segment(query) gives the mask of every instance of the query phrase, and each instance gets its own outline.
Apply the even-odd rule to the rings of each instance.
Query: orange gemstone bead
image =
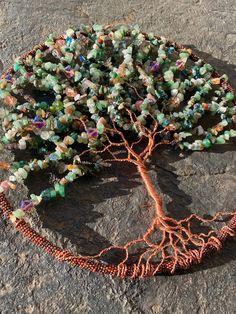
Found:
[[[10,168],[10,164],[6,162],[2,161],[0,161],[0,168],[3,169],[9,169]]]
[[[221,81],[220,78],[214,78],[212,79],[211,80],[212,84],[215,85],[219,85]]]
[[[103,38],[100,36],[97,41],[100,45],[101,44],[103,43]]]
[[[5,105],[11,106],[15,106],[17,102],[17,99],[13,96],[9,95],[5,97],[4,101],[3,101]]]
[[[205,103],[202,104],[202,105],[204,109],[204,110],[208,110],[209,108],[209,104]]]

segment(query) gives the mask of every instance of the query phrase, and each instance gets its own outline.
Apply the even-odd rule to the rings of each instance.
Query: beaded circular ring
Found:
[[[58,259],[91,271],[110,274],[116,276],[144,277],[162,273],[173,273],[178,269],[188,269],[191,265],[200,263],[205,255],[221,248],[224,240],[235,235],[236,225],[236,212],[219,212],[208,220],[194,213],[184,219],[176,220],[165,213],[162,201],[148,173],[147,161],[158,147],[165,145],[174,146],[183,150],[201,151],[217,144],[223,144],[235,135],[236,111],[235,92],[228,82],[227,76],[218,74],[213,67],[194,55],[192,51],[164,38],[141,32],[137,26],[121,26],[114,28],[98,25],[88,26],[82,25],[78,30],[69,29],[58,39],[50,35],[46,41],[16,60],[15,65],[2,75],[0,82],[0,99],[3,105],[1,109],[2,126],[5,133],[1,140],[1,148],[28,149],[35,150],[40,158],[28,161],[0,162],[0,168],[7,170],[11,173],[8,179],[0,183],[0,205],[5,215],[21,233],[46,252]],[[99,171],[106,162],[127,162],[136,166],[155,210],[155,216],[144,234],[137,239],[133,239],[122,246],[111,246],[94,255],[89,256],[75,255],[56,246],[36,232],[25,220],[41,202],[58,197],[65,197],[65,185],[91,172]],[[8,189],[17,189],[17,184],[24,182],[30,172],[45,169],[51,165],[56,166],[65,175],[51,187],[44,190],[39,195],[31,194],[29,198],[21,201],[18,208],[13,209],[5,197]],[[192,221],[209,225],[221,219],[223,224],[220,230],[213,229],[207,234],[192,231]],[[102,256],[113,249],[121,249],[124,253],[124,259],[116,264],[110,264],[101,260]],[[145,250],[139,254],[137,261],[129,263],[129,249],[138,243],[145,244]],[[51,95],[51,101],[38,101],[27,93],[29,89],[41,93],[46,92]],[[202,122],[203,117],[214,117],[217,122],[204,129]],[[158,231],[159,239],[153,242],[151,238]]]

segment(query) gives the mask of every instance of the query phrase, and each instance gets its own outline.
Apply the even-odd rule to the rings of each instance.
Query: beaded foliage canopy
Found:
[[[10,176],[0,183],[0,207],[18,231],[55,258],[92,271],[123,277],[141,277],[164,273],[173,273],[178,269],[186,269],[193,265],[201,262],[203,257],[209,253],[220,249],[226,238],[234,236],[236,228],[236,212],[219,212],[208,219],[194,213],[182,219],[175,219],[165,212],[162,200],[151,179],[148,170],[148,162],[159,147],[172,146],[180,150],[196,151],[207,150],[213,145],[224,144],[236,135],[236,106],[234,90],[228,82],[227,74],[220,76],[212,66],[194,55],[192,51],[164,38],[141,32],[137,26],[119,26],[115,28],[98,25],[88,26],[82,25],[78,30],[69,29],[57,39],[50,35],[44,43],[35,46],[33,50],[15,60],[14,66],[1,76],[0,83],[1,118],[4,135],[1,139],[1,148],[9,149],[30,150],[36,152],[38,157],[27,161],[0,162],[0,169]],[[65,186],[70,183],[90,173],[99,172],[104,166],[113,162],[131,164],[136,166],[156,214],[144,234],[132,239],[122,245],[115,244],[104,249],[95,255],[76,255],[53,244],[47,239],[34,231],[27,220],[41,202],[65,196]],[[13,209],[5,195],[9,189],[17,190],[18,184],[22,184],[30,172],[48,168],[52,165],[63,176],[39,194],[32,194],[26,199],[22,199],[18,207]],[[103,256],[116,248],[123,252],[124,258],[116,264],[103,261]],[[129,255],[131,249],[140,244],[144,247],[135,261],[130,262]],[[206,233],[193,231],[194,221],[212,228]],[[41,101],[29,94],[28,90],[49,95],[48,99]],[[209,122],[206,128],[203,123],[204,119]],[[213,225],[217,221],[217,228]]]

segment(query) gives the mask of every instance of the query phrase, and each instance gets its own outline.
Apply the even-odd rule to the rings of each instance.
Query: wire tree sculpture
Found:
[[[76,30],[69,29],[59,39],[50,35],[46,41],[15,61],[15,65],[2,75],[0,82],[0,98],[3,104],[1,111],[3,129],[5,133],[1,140],[2,148],[26,150],[30,149],[36,151],[39,157],[26,162],[22,160],[9,163],[1,160],[0,167],[11,172],[9,178],[0,183],[0,203],[4,213],[19,231],[37,245],[58,259],[89,270],[123,277],[127,276],[136,277],[152,276],[161,273],[173,273],[178,269],[187,269],[193,264],[200,263],[206,254],[220,249],[225,239],[234,235],[236,227],[236,212],[219,212],[209,219],[204,218],[194,213],[183,219],[175,219],[165,212],[161,198],[150,177],[147,162],[160,146],[174,146],[180,149],[199,151],[209,148],[213,145],[226,143],[231,137],[235,137],[236,110],[235,95],[226,75],[220,76],[211,65],[198,58],[191,50],[169,41],[164,38],[140,32],[138,27],[119,26],[115,28],[98,25],[82,26]],[[155,216],[143,235],[122,245],[113,245],[104,249],[97,254],[87,256],[75,255],[54,245],[31,228],[27,220],[41,202],[65,195],[65,185],[90,172],[97,172],[107,163],[131,163],[136,166],[155,211]],[[23,199],[16,210],[12,208],[5,196],[8,189],[17,189],[17,184],[22,184],[30,172],[48,168],[52,164],[65,175],[58,180],[52,182],[52,186],[42,191],[39,195],[31,194],[29,199]],[[116,264],[110,264],[102,260],[103,256],[115,249],[121,250],[124,254],[122,261]],[[216,221],[224,224],[220,230],[213,228],[207,233],[193,231],[192,225],[196,222],[210,226]],[[142,244],[146,246],[135,262],[129,262],[130,250],[138,244]],[[46,97],[44,101],[38,99],[38,94]],[[204,119],[211,125],[204,128]],[[229,221],[226,226],[225,219]]]

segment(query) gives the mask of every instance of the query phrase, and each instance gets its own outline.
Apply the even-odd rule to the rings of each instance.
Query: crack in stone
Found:
[[[173,175],[177,175],[179,177],[184,177],[199,176],[203,177],[204,176],[214,176],[226,174],[230,174],[230,171],[225,169],[221,172],[221,171],[212,172],[208,173],[201,173],[195,172],[186,174],[184,173],[177,173],[173,171],[169,170],[162,166],[159,165],[155,166],[155,167],[160,169]]]

